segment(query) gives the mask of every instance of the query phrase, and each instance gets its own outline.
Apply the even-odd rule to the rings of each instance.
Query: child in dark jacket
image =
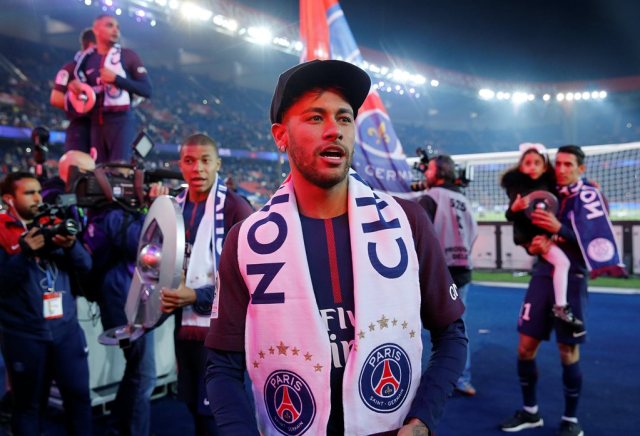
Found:
[[[520,145],[521,155],[517,166],[507,171],[502,177],[501,186],[505,189],[509,199],[509,207],[506,213],[507,219],[513,223],[514,242],[527,250],[533,238],[538,235],[544,235],[551,236],[544,230],[532,224],[525,212],[530,203],[529,194],[535,191],[547,191],[556,195],[556,188],[555,173],[549,162],[544,146],[540,144],[525,143]],[[552,244],[550,250],[541,256],[554,267],[553,278],[555,301],[553,312],[554,316],[571,325],[578,327],[582,325],[582,321],[574,316],[567,302],[567,287],[570,262],[564,253],[556,244]]]

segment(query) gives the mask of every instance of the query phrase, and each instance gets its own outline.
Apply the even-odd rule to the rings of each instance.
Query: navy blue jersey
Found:
[[[316,219],[300,216],[308,264],[315,297],[321,317],[326,324],[332,353],[332,365],[330,383],[331,384],[331,404],[342,404],[342,381],[347,358],[354,341],[354,294],[348,214],[331,219]],[[342,407],[333,407],[331,411],[328,427],[328,433],[339,433],[343,428],[343,418]]]
[[[117,76],[115,83],[116,86],[130,93],[134,93],[143,97],[149,98],[151,94],[151,84],[148,77],[147,72],[139,56],[132,50],[126,48],[122,48],[121,55],[121,61],[126,77]],[[81,69],[88,84],[93,87],[103,85],[100,79],[100,71],[104,62],[105,56],[100,54],[96,50],[89,54],[81,63]],[[98,93],[96,107],[106,112],[114,111],[117,112],[127,108],[118,107],[106,107],[102,108],[103,95]],[[94,114],[98,111],[92,110]]]
[[[463,367],[466,354],[466,340],[461,317],[464,307],[460,299],[453,299],[450,290],[453,283],[431,223],[426,213],[419,204],[408,200],[396,199],[405,212],[411,228],[419,264],[419,276],[421,295],[420,314],[424,327],[430,330],[435,353],[430,360],[427,371],[423,376],[409,416],[419,418],[433,429],[437,426],[446,398]],[[354,337],[354,323],[353,278],[347,214],[336,218],[326,220],[301,217],[301,222],[306,253],[315,296],[319,310],[327,325],[332,354],[331,389],[331,413],[328,425],[328,434],[343,428],[342,395],[342,383],[345,359]],[[211,351],[209,357],[225,367],[215,366],[218,384],[212,382],[207,384],[212,396],[224,392],[229,398],[242,399],[242,379],[244,371],[245,331],[247,308],[251,297],[241,273],[237,255],[240,225],[231,229],[225,241],[218,271],[225,291],[220,293],[218,318],[212,320],[205,344]],[[254,423],[246,416],[247,404],[235,402],[224,405],[224,418],[228,420],[231,428],[245,434]]]

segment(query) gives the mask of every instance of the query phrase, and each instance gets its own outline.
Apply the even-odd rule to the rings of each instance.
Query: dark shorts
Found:
[[[174,335],[175,341],[175,349],[178,371],[178,398],[194,410],[197,410],[200,415],[209,416],[212,414],[206,396],[206,390],[204,377],[205,373],[206,357],[206,353],[203,341],[177,339]]]
[[[83,117],[78,117],[70,120],[69,125],[66,130],[64,149],[65,152],[72,150],[76,150],[89,153],[90,149],[90,134],[91,122],[90,117],[87,116]]]
[[[576,332],[553,316],[552,310],[555,300],[552,277],[545,275],[534,275],[530,281],[518,319],[518,332],[540,340],[549,340],[552,329],[556,330],[556,342],[564,344],[579,344],[585,342],[587,329],[586,311],[587,295],[587,277],[570,274],[568,282],[567,300],[571,307],[574,315],[584,323],[584,331]]]
[[[101,124],[95,115],[92,119],[91,132],[91,145],[96,148],[98,155],[95,163],[118,162],[129,163],[132,153],[132,144],[136,136],[136,121],[132,111],[123,111],[125,112],[103,113],[102,123]]]

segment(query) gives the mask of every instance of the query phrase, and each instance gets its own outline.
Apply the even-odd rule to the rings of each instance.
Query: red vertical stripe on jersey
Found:
[[[334,301],[337,304],[342,303],[342,295],[340,286],[338,265],[333,224],[331,219],[325,219],[324,222],[327,242],[329,262],[329,266],[332,286],[332,290]]]

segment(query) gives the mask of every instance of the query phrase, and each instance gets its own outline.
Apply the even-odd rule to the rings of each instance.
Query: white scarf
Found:
[[[193,289],[208,285],[213,285],[221,253],[224,236],[224,210],[227,188],[216,173],[216,178],[207,198],[205,206],[205,211],[198,228],[187,266],[185,285]],[[195,326],[209,328],[210,315],[201,315],[194,311],[191,305],[183,307],[181,326]],[[176,199],[183,211],[188,194],[188,187]]]
[[[246,318],[246,356],[248,372],[251,377],[259,427],[263,434],[326,434],[330,410],[330,373],[332,365],[330,342],[315,299],[306,256],[301,225],[292,182],[290,176],[265,207],[245,220],[240,229],[238,255],[240,269],[251,296]],[[373,192],[355,172],[350,172],[348,190],[348,213],[354,283],[355,319],[355,335],[346,365],[343,381],[343,399],[346,434],[365,434],[400,428],[409,410],[421,377],[421,340],[419,267],[409,222],[400,205],[389,195]]]
[[[118,88],[113,83],[101,86],[95,86],[93,90],[97,93],[104,93],[103,107],[121,107],[128,108],[131,104],[131,98],[128,91]],[[104,58],[102,66],[111,71],[118,76],[126,78],[126,73],[123,66],[121,57],[122,49],[119,44],[115,44],[110,49]],[[75,75],[83,82],[87,81],[84,71],[86,59],[96,50],[94,46],[76,55],[76,63]]]

